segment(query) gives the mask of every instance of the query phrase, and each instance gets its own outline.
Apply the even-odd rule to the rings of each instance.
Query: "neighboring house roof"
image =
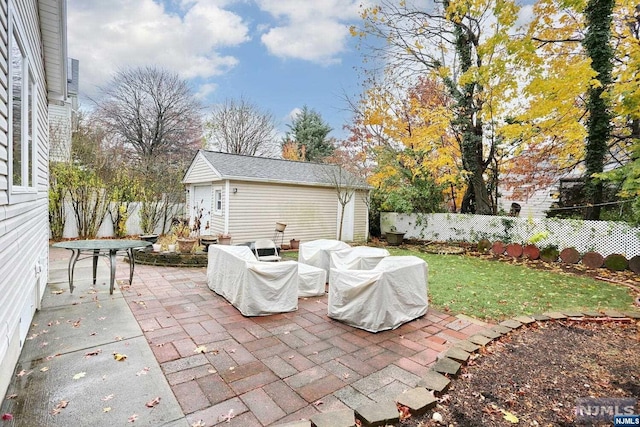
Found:
[[[282,159],[249,156],[202,150],[198,153],[202,154],[217,174],[223,179],[230,179],[243,181],[257,181],[328,186],[335,187],[335,182],[339,181],[346,186],[369,189],[369,187],[365,182],[336,165],[286,160]]]

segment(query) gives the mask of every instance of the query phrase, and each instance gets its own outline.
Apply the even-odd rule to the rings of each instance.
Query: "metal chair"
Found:
[[[254,251],[256,258],[260,261],[272,262],[273,261],[281,261],[282,258],[278,255],[278,251],[276,245],[273,240],[265,239],[260,239],[255,241],[254,246]],[[260,254],[261,251],[263,255]]]

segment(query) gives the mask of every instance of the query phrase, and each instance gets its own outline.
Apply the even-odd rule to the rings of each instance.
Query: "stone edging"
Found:
[[[363,405],[355,409],[332,411],[314,415],[308,420],[301,420],[279,425],[275,427],[356,427],[356,419],[360,422],[363,427],[394,425],[399,423],[400,414],[398,410],[398,404],[407,407],[412,415],[421,415],[436,405],[437,401],[436,397],[446,391],[450,384],[448,376],[455,377],[474,352],[520,327],[539,321],[562,320],[579,320],[586,319],[619,321],[640,319],[640,312],[632,311],[622,313],[609,310],[602,313],[595,311],[576,311],[546,312],[542,314],[526,315],[517,316],[501,322],[497,325],[486,328],[466,340],[456,343],[449,349],[439,356],[439,360],[433,365],[417,386],[396,397],[372,404]]]

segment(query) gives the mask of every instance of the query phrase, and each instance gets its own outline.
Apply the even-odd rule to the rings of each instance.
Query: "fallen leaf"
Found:
[[[211,374],[214,374],[218,372],[214,369],[212,368],[211,368],[207,371]]]
[[[116,361],[123,361],[127,359],[127,356],[125,354],[115,353],[114,352],[113,356]]]
[[[33,371],[28,371],[28,372],[24,370],[22,370],[16,375],[19,377],[26,376],[24,375],[28,375]]]
[[[81,322],[81,319],[79,319],[74,322],[73,322],[72,326],[75,328],[79,327]]]
[[[111,411],[111,407],[105,407],[104,409],[103,407],[103,412],[105,413]]]
[[[51,293],[55,295],[58,295],[63,293],[65,291],[61,289],[61,290],[52,291]]]
[[[107,401],[113,399],[114,395],[115,394],[111,394],[107,396],[106,396],[101,399],[103,401]]]
[[[350,374],[348,373],[344,373],[343,376],[343,378],[348,379],[350,376]]]
[[[131,423],[135,422],[136,421],[138,416],[137,414],[134,414],[128,418],[128,422]]]
[[[292,359],[296,356],[295,355],[292,355],[288,356],[288,359]]]
[[[137,376],[146,375],[147,373],[150,369],[151,368],[146,367],[145,366],[142,370],[136,373]]]
[[[64,400],[60,401],[51,412],[52,415],[56,415],[60,413],[63,408],[66,408],[69,402]]]
[[[18,397],[18,395],[16,394],[12,394],[7,396],[6,395],[6,399],[14,399]]]
[[[324,402],[322,400],[318,400],[313,403],[316,406],[322,405]]]
[[[227,351],[229,352],[228,353],[232,354],[236,352],[236,351],[235,349],[231,349]]]
[[[40,369],[41,372],[45,372],[49,370],[49,369],[48,367],[44,367]]]
[[[194,353],[206,353],[207,351],[207,347],[203,345],[201,346],[199,346],[194,349]]]
[[[75,380],[82,378],[86,376],[86,372],[82,372],[75,374],[73,377],[74,381]]]
[[[157,397],[153,399],[145,404],[146,407],[152,408],[159,404],[161,399],[160,397]]]
[[[95,356],[101,353],[101,349],[97,349],[97,350],[90,351],[85,353],[85,358],[89,358],[90,357]]]
[[[501,409],[500,411],[503,413],[504,417],[505,420],[515,424],[519,422],[519,419],[513,414],[505,410]]]
[[[407,406],[401,405],[398,404],[399,416],[400,421],[403,421],[411,417],[411,414],[409,409]]]
[[[95,332],[93,332],[88,335],[90,336],[95,336],[98,334]]]
[[[120,336],[116,336],[115,339],[115,341],[121,341],[124,339]]]
[[[192,424],[191,427],[206,427],[206,426],[203,420],[200,420],[195,423]]]
[[[13,415],[10,413],[4,413],[2,416],[2,420],[7,421],[9,421],[13,420]]]

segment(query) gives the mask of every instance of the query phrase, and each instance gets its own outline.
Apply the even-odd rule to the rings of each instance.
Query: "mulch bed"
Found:
[[[576,426],[576,398],[595,397],[607,398],[640,396],[640,322],[572,321],[541,322],[514,332],[488,346],[467,365],[434,409],[422,416],[405,420],[401,425],[415,427],[440,426],[511,426],[515,425],[538,426]],[[443,418],[439,423],[432,418],[435,411]]]

